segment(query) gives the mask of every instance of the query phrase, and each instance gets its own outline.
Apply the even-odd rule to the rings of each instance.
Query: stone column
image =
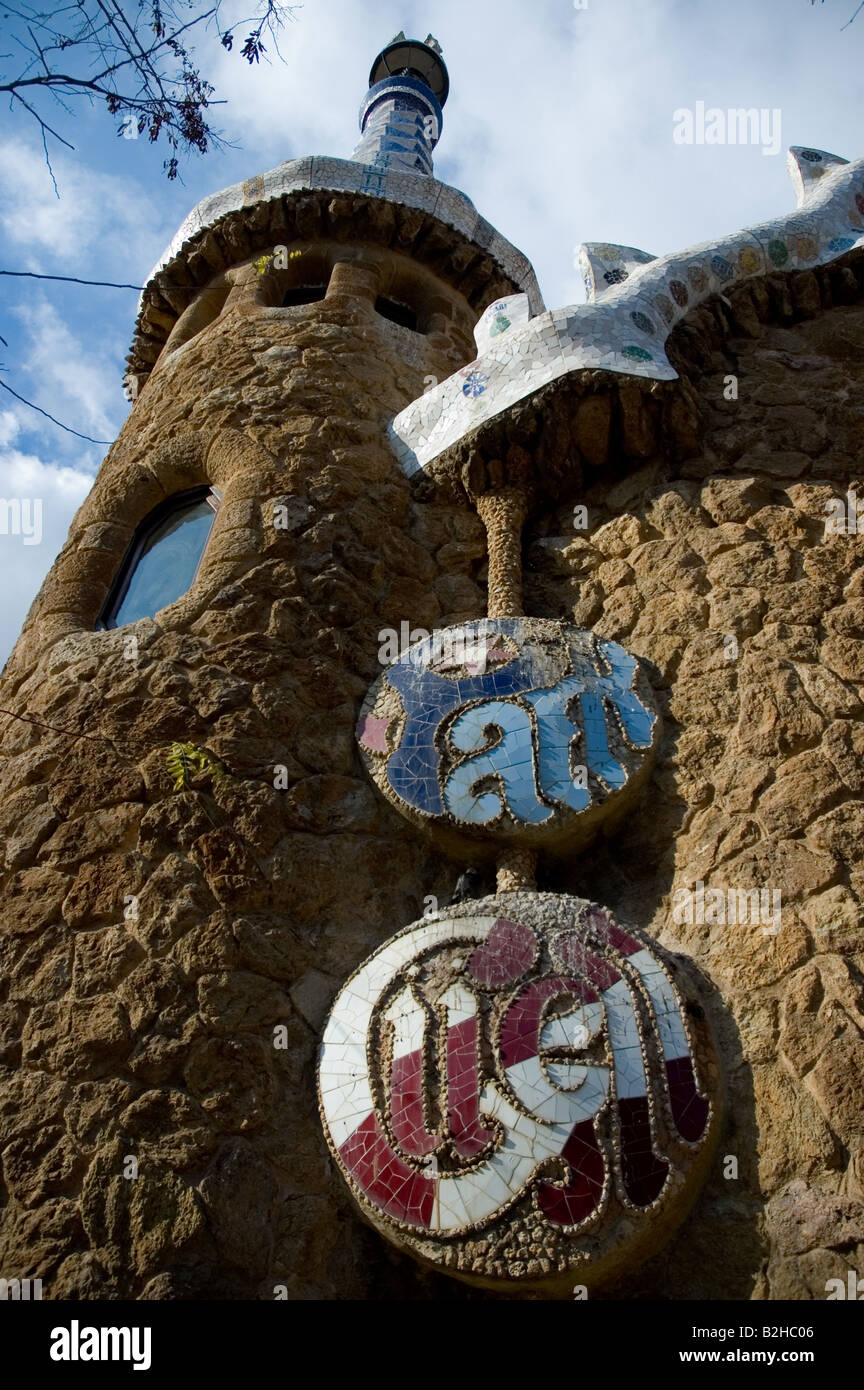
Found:
[[[524,891],[536,892],[536,872],[538,853],[535,849],[519,849],[505,850],[498,855],[496,863],[497,893]]]
[[[488,599],[487,612],[489,617],[509,617],[522,616],[522,571],[521,534],[527,510],[526,490],[520,486],[503,486],[481,494],[476,500],[477,510],[486,528],[488,541]]]
[[[373,303],[378,293],[380,269],[378,264],[373,261],[356,257],[349,257],[335,262],[330,277],[326,294],[326,300],[341,296],[365,299]]]

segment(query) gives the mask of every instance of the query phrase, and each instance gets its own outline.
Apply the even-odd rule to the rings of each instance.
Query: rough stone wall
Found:
[[[669,1248],[613,1292],[615,1297],[825,1299],[825,1280],[864,1270],[864,1111],[859,1084],[864,1068],[864,725],[864,534],[825,535],[828,499],[864,491],[863,308],[838,305],[812,318],[760,323],[748,297],[737,301],[727,337],[706,319],[690,328],[687,371],[706,425],[702,448],[677,466],[657,454],[615,485],[597,481],[578,498],[588,505],[589,532],[573,532],[571,506],[539,518],[527,543],[526,610],[551,616],[566,612],[650,662],[664,711],[665,740],[646,802],[602,853],[554,871],[548,884],[608,903],[620,918],[640,923],[668,949],[691,956],[710,984],[706,1004],[722,1049],[728,1085],[728,1125],[711,1178],[693,1215]],[[675,892],[699,881],[723,889],[772,887],[782,893],[782,924],[775,936],[758,925],[674,922]],[[738,1158],[738,1179],[723,1178],[725,1154]],[[730,373],[737,375],[738,400],[723,399]]]
[[[46,1297],[269,1297],[283,1283],[291,1298],[408,1295],[436,1283],[385,1252],[378,1238],[348,1215],[349,1201],[328,1165],[315,1102],[314,1056],[324,1011],[338,984],[379,941],[421,913],[424,895],[449,893],[460,869],[419,851],[409,829],[370,788],[354,750],[353,729],[362,695],[379,670],[379,630],[407,619],[415,628],[483,611],[484,527],[468,506],[415,502],[385,440],[384,423],[434,375],[445,376],[468,359],[473,311],[451,294],[452,329],[419,336],[376,315],[369,269],[347,262],[328,300],[295,310],[255,306],[255,272],[245,270],[250,293],[159,365],[111,453],[34,608],[4,675],[0,705],[39,723],[2,719],[2,915],[0,919],[0,1270],[43,1276]],[[188,595],[153,620],[109,633],[91,628],[136,523],[165,495],[206,480],[222,488],[223,500],[197,581]],[[234,781],[174,794],[164,759],[171,740],[196,741],[223,761]],[[138,1156],[139,1177],[124,1179],[124,1155]],[[274,506],[286,507],[287,529],[273,527]],[[273,1048],[273,1028],[286,1028],[287,1048]],[[285,767],[286,790],[274,790],[275,768]]]
[[[277,1284],[292,1298],[485,1297],[401,1259],[359,1221],[327,1158],[315,1104],[314,1056],[325,1010],[338,985],[376,944],[419,915],[427,893],[445,898],[460,869],[426,848],[365,781],[353,743],[353,722],[377,666],[379,629],[435,626],[485,612],[484,528],[468,503],[411,487],[400,474],[382,432],[388,416],[469,357],[470,307],[450,295],[453,330],[420,338],[375,316],[367,267],[338,276],[325,303],[287,311],[254,304],[248,267],[217,320],[159,363],[79,516],[3,677],[0,704],[40,723],[4,720],[0,790],[4,868],[0,886],[0,1270],[43,1277],[46,1297],[271,1297]],[[697,961],[728,1079],[728,1128],[703,1198],[675,1241],[611,1296],[822,1298],[825,1279],[862,1264],[861,970],[862,602],[857,535],[823,540],[825,497],[857,481],[864,424],[864,309],[822,305],[776,323],[754,288],[723,331],[702,311],[679,337],[687,398],[668,392],[684,449],[651,434],[652,388],[621,382],[611,437],[607,405],[589,393],[571,418],[585,458],[596,462],[581,495],[527,524],[525,611],[589,623],[648,659],[666,715],[666,743],[645,806],[605,849],[572,864],[541,866],[541,885],[593,896]],[[203,567],[189,595],[134,632],[92,633],[92,625],[136,523],[166,494],[209,480],[224,492]],[[751,926],[674,926],[668,913],[674,889],[696,877],[728,887],[770,885],[783,891],[783,927],[772,937]],[[173,793],[164,758],[172,739],[197,741],[226,763],[232,783]],[[589,532],[572,531],[572,501],[589,506]],[[738,374],[739,400],[723,401],[723,376]],[[738,1157],[738,1180],[722,1178],[724,1153]],[[272,527],[273,504],[285,505],[289,530]],[[123,1177],[126,1155],[138,1158],[138,1178]],[[273,788],[275,766],[287,768],[287,789]],[[272,1046],[276,1026],[286,1028],[287,1049]]]

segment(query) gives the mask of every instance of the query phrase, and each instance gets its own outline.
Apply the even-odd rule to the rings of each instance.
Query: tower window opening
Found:
[[[212,488],[203,487],[176,494],[155,508],[138,528],[110,591],[97,623],[97,628],[116,628],[153,615],[178,599],[190,589],[196,577],[219,504],[219,497]]]
[[[299,306],[323,300],[326,293],[326,284],[322,284],[294,286],[285,292],[282,301],[282,307],[288,307]]]
[[[375,311],[383,317],[401,326],[416,332],[420,331],[417,312],[402,302],[379,295],[375,302]]]

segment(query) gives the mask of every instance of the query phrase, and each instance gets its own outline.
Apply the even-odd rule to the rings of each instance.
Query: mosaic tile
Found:
[[[787,153],[787,166],[800,207],[810,199],[827,172],[839,166],[848,164],[847,160],[824,151],[803,147],[791,147]]]
[[[826,152],[794,146],[788,161],[799,204],[798,212],[674,255],[657,258],[632,248],[589,242],[579,253],[588,295],[588,303],[538,314],[521,329],[511,329],[506,338],[518,351],[508,359],[478,323],[478,359],[471,369],[486,376],[481,418],[492,418],[567,372],[594,368],[659,380],[677,379],[663,348],[666,338],[682,317],[708,296],[756,275],[825,263],[864,243],[864,159],[851,164]],[[403,469],[409,477],[462,439],[478,422],[471,403],[452,399],[445,381],[423,398],[423,423],[436,422],[420,436],[418,402],[411,403],[390,421],[389,438]],[[557,348],[549,334],[550,327],[558,332]],[[523,365],[524,356],[531,357],[530,372]]]
[[[425,829],[508,843],[543,843],[560,840],[577,831],[583,840],[592,823],[601,824],[609,802],[638,788],[659,737],[659,722],[649,684],[636,660],[616,644],[596,639],[589,632],[537,619],[484,619],[441,632],[410,648],[386,668],[367,696],[357,726],[358,747],[375,784],[399,811]],[[394,718],[394,697],[398,698],[399,716]]]
[[[612,288],[625,282],[636,271],[655,258],[651,255],[636,248],[599,243],[585,243],[579,249],[579,261],[589,301],[595,300]]]
[[[389,153],[399,157],[380,169],[358,161],[316,156],[287,161],[270,170],[207,196],[192,209],[147,277],[144,285],[149,285],[157,275],[194,250],[197,239],[225,215],[296,192],[319,189],[341,192],[361,192],[429,213],[470,239],[476,231],[477,241],[527,295],[532,313],[543,312],[543,301],[533,268],[527,258],[480,216],[470,199],[458,190],[441,183],[425,172],[411,172],[403,166],[404,154]],[[140,331],[144,296],[139,299],[137,335]]]
[[[464,1277],[513,1283],[538,1277],[508,1254],[518,1231],[530,1228],[549,1258],[547,1269],[556,1277],[589,1281],[655,1222],[664,1226],[685,1210],[712,1148],[716,1068],[704,1028],[697,1041],[675,982],[646,940],[620,928],[600,906],[560,895],[516,892],[431,914],[394,936],[362,964],[337,998],[324,1031],[319,1068],[321,1113],[331,1151],[360,1206],[394,1243]],[[347,1046],[364,1061],[357,1077],[344,1077],[328,1068],[333,1049]],[[656,1016],[645,1005],[646,990],[678,1024],[662,1044]]]

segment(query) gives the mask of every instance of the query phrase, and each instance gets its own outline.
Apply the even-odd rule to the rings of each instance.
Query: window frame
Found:
[[[173,512],[184,510],[198,502],[206,501],[216,516],[220,508],[222,497],[218,489],[211,485],[205,484],[173,494],[156,505],[137,526],[129,545],[111,584],[94,626],[95,631],[118,630],[135,622],[119,624],[115,618],[127,594],[133,575],[151,536]],[[212,527],[203,547],[192,580],[186,593],[192,588],[198,576],[212,531]]]

